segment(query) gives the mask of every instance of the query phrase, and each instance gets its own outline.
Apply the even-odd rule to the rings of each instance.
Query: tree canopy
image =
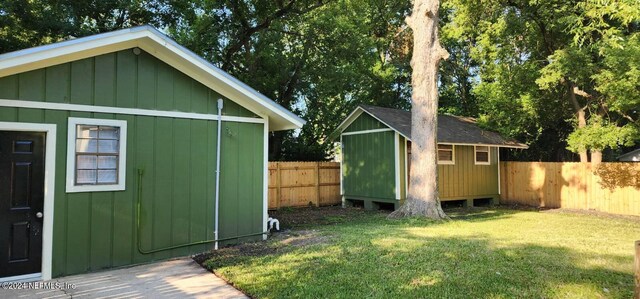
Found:
[[[374,0],[281,0],[269,1],[247,0],[107,0],[103,1],[27,0],[0,1],[0,53],[7,52],[76,37],[144,24],[152,24],[196,53],[308,120],[303,130],[273,133],[270,139],[270,160],[317,160],[330,158],[334,149],[331,134],[340,121],[360,103],[405,109],[410,109],[412,34],[405,21],[411,10],[411,1]],[[443,0],[440,9],[441,42],[451,56],[441,64],[438,80],[440,113],[477,117],[481,125],[529,144],[530,150],[508,152],[509,159],[552,161],[571,161],[590,152],[593,160],[603,153],[605,159],[611,159],[621,152],[632,148],[640,139],[640,6],[636,0],[590,1],[566,0]]]

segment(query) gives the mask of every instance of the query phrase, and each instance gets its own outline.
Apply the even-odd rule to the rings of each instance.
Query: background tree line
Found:
[[[407,0],[229,0],[223,1],[145,0],[93,0],[83,1],[61,0],[0,0],[0,53],[143,24],[150,24],[162,30],[181,44],[308,120],[308,124],[300,131],[271,133],[270,160],[319,160],[329,158],[335,148],[330,135],[338,124],[360,103],[409,109],[411,70],[409,66],[412,46],[411,33],[404,20],[410,12],[411,3]],[[505,152],[511,160],[560,161],[611,159],[632,147],[640,138],[640,6],[637,0],[586,1],[564,0],[443,0],[440,11],[442,43],[451,56],[441,64],[439,85],[441,113],[477,117],[481,125],[529,144],[530,150]]]

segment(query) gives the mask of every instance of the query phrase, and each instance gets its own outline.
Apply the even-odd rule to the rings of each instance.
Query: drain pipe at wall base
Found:
[[[217,129],[216,162],[216,171],[215,194],[215,234],[214,238],[218,241],[219,225],[219,204],[220,182],[220,168],[221,146],[221,135],[222,117],[223,101],[220,97],[217,101],[218,116],[217,119]],[[214,246],[214,250],[218,250],[218,242],[216,241]]]

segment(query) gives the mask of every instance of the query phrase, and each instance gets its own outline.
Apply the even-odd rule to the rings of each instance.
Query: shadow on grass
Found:
[[[551,298],[555,297],[586,298],[596,297],[628,298],[632,296],[633,282],[632,274],[617,270],[632,262],[629,257],[578,252],[566,248],[528,244],[497,246],[488,238],[481,236],[471,238],[449,237],[427,237],[415,235],[410,232],[397,231],[392,234],[357,234],[339,239],[335,243],[298,248],[264,256],[249,256],[231,259],[215,258],[207,265],[232,281],[240,288],[252,296],[280,298],[287,297],[339,297],[460,298]],[[605,260],[605,267],[584,266],[584,260]]]

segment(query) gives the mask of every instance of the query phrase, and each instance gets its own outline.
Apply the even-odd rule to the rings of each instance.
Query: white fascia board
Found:
[[[301,128],[306,122],[295,114],[233,77],[169,38],[151,26],[140,26],[61,42],[0,55],[0,77],[6,76],[41,68],[135,47],[139,47],[152,55],[184,73],[213,90],[245,107],[249,110],[261,116],[268,116],[271,122],[269,127],[273,130],[283,130]]]
[[[390,129],[396,132],[407,139],[410,140],[410,138],[409,138],[400,132],[394,129],[394,128],[378,118],[374,115],[368,112],[359,106],[337,127],[336,131],[338,131],[341,133],[356,119],[364,112],[371,116],[375,119],[380,122],[386,126]]]
[[[525,146],[520,146],[500,145],[495,144],[471,143],[461,143],[443,142],[438,142],[438,144],[448,144],[452,145],[469,146],[484,146],[502,148],[507,148],[524,149],[528,149],[528,146],[524,147]]]

